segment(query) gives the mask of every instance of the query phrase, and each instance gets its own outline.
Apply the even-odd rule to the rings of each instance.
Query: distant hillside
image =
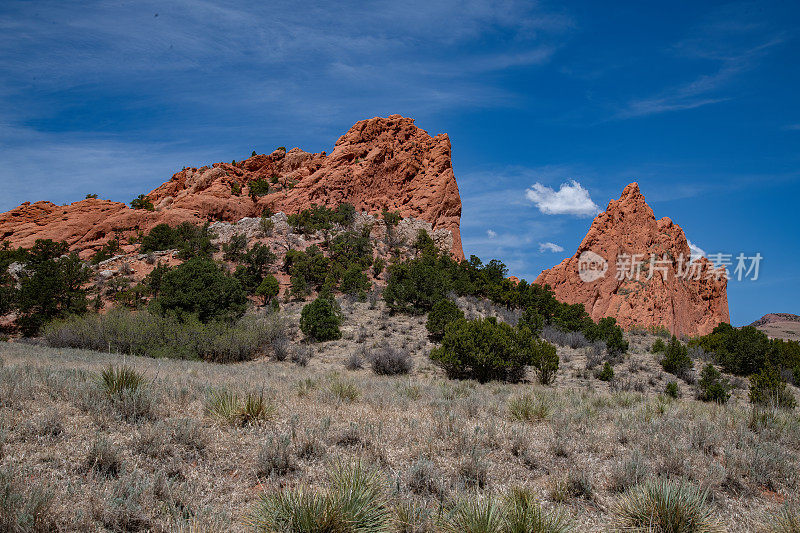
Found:
[[[785,313],[768,313],[750,325],[755,327],[762,331],[772,338],[776,338],[788,340],[800,341],[800,316],[795,314]]]

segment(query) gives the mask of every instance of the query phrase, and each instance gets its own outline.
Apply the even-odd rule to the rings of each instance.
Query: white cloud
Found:
[[[687,239],[688,244],[690,249],[691,257],[692,262],[702,257],[706,256],[706,252],[698,246],[693,243]]]
[[[488,238],[493,239],[497,237],[497,233],[494,231],[490,229],[488,231],[487,229],[487,234]]]
[[[527,199],[534,203],[543,214],[566,214],[578,216],[593,216],[601,210],[591,199],[588,191],[573,179],[571,184],[562,183],[558,192],[537,182],[525,192]]]
[[[563,247],[551,242],[545,242],[543,243],[539,243],[539,248],[540,252],[549,252],[556,253],[565,251]]]

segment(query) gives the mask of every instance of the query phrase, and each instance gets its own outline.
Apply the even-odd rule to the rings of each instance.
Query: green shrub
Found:
[[[150,211],[154,211],[155,208],[151,200],[144,194],[140,194],[139,196],[131,201],[130,204],[133,209],[141,209]]]
[[[25,267],[19,276],[19,290],[10,291],[16,308],[18,312],[17,323],[25,337],[35,335],[46,322],[73,314],[80,314],[85,312],[87,308],[86,290],[81,287],[89,280],[89,270],[75,253],[68,253],[67,243],[59,243],[49,240],[37,240],[35,244],[29,251],[19,253]]]
[[[301,331],[309,338],[315,341],[322,341],[335,340],[341,338],[341,332],[339,328],[342,321],[342,315],[338,305],[332,297],[326,296],[321,296],[312,302],[304,306],[301,312],[300,327]]]
[[[111,351],[131,355],[194,359],[200,359],[217,362],[228,362],[248,360],[267,351],[270,345],[284,336],[284,325],[282,319],[275,314],[257,317],[246,316],[234,323],[216,321],[203,324],[196,320],[179,321],[171,316],[154,315],[146,311],[134,312],[118,309],[105,314],[86,314],[52,322],[45,327],[43,333],[50,346],[80,348],[104,352]]]
[[[98,198],[98,194],[94,193],[89,193],[85,195],[85,199],[96,199]]]
[[[693,367],[692,361],[688,354],[688,349],[673,335],[664,352],[664,356],[660,362],[663,370],[676,376],[680,376]]]
[[[614,372],[613,368],[607,360],[603,366],[602,370],[597,373],[597,379],[608,382],[612,380],[614,376]]]
[[[263,178],[257,178],[259,179],[252,180],[248,183],[249,193],[251,197],[256,198],[262,197],[268,194],[270,189],[270,184],[268,180]]]
[[[770,356],[772,349],[772,344],[766,334],[751,326],[746,326],[739,329],[723,323],[715,327],[711,334],[692,341],[703,348],[707,352],[713,353],[716,361],[726,372],[738,375],[750,375],[758,372],[763,368]]]
[[[653,344],[650,350],[651,353],[661,353],[665,352],[666,348],[666,345],[662,338],[657,338]]]
[[[669,397],[675,399],[679,397],[680,393],[679,388],[677,382],[673,381],[669,381],[666,385],[665,390],[665,394]]]
[[[586,338],[591,342],[601,340],[605,342],[609,355],[616,355],[626,352],[629,346],[628,342],[624,340],[623,332],[620,326],[616,325],[616,319],[612,317],[606,317],[600,319],[597,324],[592,323],[583,328],[583,332]]]
[[[358,266],[353,265],[344,272],[340,285],[340,291],[345,294],[365,296],[365,292],[371,288],[371,284],[366,274],[362,272]]]
[[[771,406],[789,409],[793,409],[796,405],[796,401],[793,395],[787,388],[786,383],[777,367],[769,363],[764,366],[760,372],[750,377],[750,390],[749,394],[750,402],[757,405]]]
[[[385,265],[385,260],[379,257],[374,259],[372,267],[373,271],[373,275],[376,277],[380,275],[384,271]]]
[[[698,384],[699,390],[698,398],[703,401],[711,401],[721,403],[726,403],[730,397],[731,386],[728,380],[724,378],[714,365],[708,363],[701,372],[700,379]]]
[[[691,486],[677,482],[662,479],[637,486],[620,496],[612,508],[612,519],[617,529],[627,531],[641,531],[669,533],[707,533],[724,532],[725,528],[721,525],[712,508],[708,505],[706,493]]]
[[[214,235],[208,223],[201,226],[195,225],[188,222],[184,222],[173,228],[167,224],[159,224],[152,228],[148,234],[143,236],[140,243],[140,253],[178,249],[180,257],[185,260],[198,257],[211,258],[218,248],[213,243]]]
[[[223,253],[223,257],[225,261],[237,262],[241,260],[247,249],[247,236],[244,234],[234,234],[229,241],[222,246]]]
[[[361,395],[361,391],[353,381],[345,381],[338,379],[333,379],[328,386],[328,390],[338,401],[346,403],[351,403],[358,400]]]
[[[533,368],[539,382],[544,385],[549,385],[554,381],[559,367],[559,360],[555,346],[541,339],[536,338],[531,335],[526,328],[520,331],[524,348],[530,355],[529,363]]]
[[[387,286],[383,292],[383,297],[390,309],[394,312],[407,312],[413,314],[422,314],[431,310],[434,304],[444,299],[451,286],[451,282],[448,278],[446,273],[441,267],[441,261],[429,256],[424,256],[414,260],[394,264],[389,267],[389,274]]]
[[[272,300],[278,296],[280,288],[279,282],[275,276],[271,275],[267,275],[262,281],[256,289],[255,294],[262,297],[265,305],[268,305]]]
[[[120,252],[121,249],[119,240],[115,238],[110,240],[97,251],[91,259],[91,263],[98,264],[113,257]]]
[[[239,282],[225,273],[215,262],[206,259],[194,258],[164,273],[161,279],[159,294],[152,306],[158,314],[173,314],[180,319],[184,319],[189,315],[195,315],[202,323],[217,319],[231,320],[240,317],[246,309],[247,297]]]
[[[355,207],[351,204],[344,203],[339,205],[336,209],[331,209],[325,206],[312,205],[312,207],[295,214],[288,215],[287,220],[288,224],[297,231],[306,234],[310,234],[320,230],[330,229],[334,223],[343,226],[347,226],[351,225],[355,218]]]
[[[464,319],[464,314],[454,301],[448,299],[444,299],[435,303],[428,314],[426,325],[427,330],[431,339],[438,341],[443,337],[445,328],[449,324],[457,320]]]
[[[554,347],[532,336],[527,329],[520,331],[493,318],[468,321],[463,319],[452,322],[446,326],[441,346],[431,350],[430,359],[443,368],[449,377],[460,379],[475,379],[481,382],[500,380],[515,382],[523,378],[526,365],[535,365],[543,382],[550,382],[558,365],[558,359]]]

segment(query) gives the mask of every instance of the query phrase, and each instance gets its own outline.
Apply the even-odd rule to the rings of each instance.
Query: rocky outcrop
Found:
[[[571,303],[582,303],[594,319],[609,316],[615,317],[623,328],[635,326],[664,326],[677,335],[708,334],[719,322],[729,322],[725,275],[703,257],[691,263],[689,246],[683,230],[668,218],[656,219],[636,183],[631,183],[624,190],[619,200],[609,202],[607,209],[596,217],[575,255],[539,275],[535,283],[550,285],[559,299]]]
[[[758,327],[776,323],[789,322],[795,322],[800,323],[800,316],[789,313],[768,313],[749,325],[754,327]]]
[[[95,199],[87,199],[64,206],[58,206],[49,202],[26,203],[0,216],[0,240],[6,240],[13,246],[31,246],[39,237],[65,241],[75,250],[84,251],[95,250],[116,235],[133,236],[163,222],[170,223],[212,221],[235,222],[247,217],[257,217],[268,207],[274,212],[294,213],[316,204],[334,207],[345,202],[353,204],[357,210],[375,214],[385,209],[399,212],[403,218],[413,217],[428,222],[434,230],[448,230],[452,236],[451,253],[463,259],[460,234],[461,201],[451,162],[451,146],[447,134],[432,136],[414,125],[413,119],[393,115],[387,118],[375,118],[358,122],[337,141],[331,153],[309,153],[296,148],[287,151],[281,148],[268,155],[255,155],[243,161],[215,164],[211,167],[185,168],[147,195],[156,211],[134,210],[121,203]],[[251,194],[251,184],[269,182],[269,193],[261,195]]]

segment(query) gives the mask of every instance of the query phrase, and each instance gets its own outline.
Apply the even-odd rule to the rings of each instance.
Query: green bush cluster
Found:
[[[352,204],[344,203],[333,209],[323,205],[315,205],[298,213],[288,215],[287,220],[288,224],[296,231],[306,234],[310,234],[320,230],[330,229],[334,224],[338,224],[342,226],[350,226],[355,218],[356,213],[355,208]]]
[[[517,382],[523,379],[526,365],[533,366],[541,383],[548,384],[553,381],[559,362],[555,347],[533,336],[527,328],[518,329],[492,318],[469,320],[460,319],[450,323],[445,328],[441,345],[430,352],[430,359],[443,368],[449,377],[459,379],[475,379],[482,383],[494,380]]]
[[[445,327],[450,323],[464,318],[464,313],[452,300],[444,299],[434,304],[427,318],[426,327],[432,340],[439,341],[444,335]]]
[[[684,345],[673,335],[671,339],[664,349],[664,357],[659,361],[664,371],[677,376],[681,376],[693,367],[693,363],[691,359],[688,355],[688,348]]]
[[[544,325],[551,325],[563,330],[582,332],[590,341],[603,340],[612,354],[627,351],[628,343],[624,339],[622,330],[613,318],[605,318],[596,323],[590,317],[582,304],[568,304],[558,301],[549,287],[529,284],[525,280],[515,283],[507,279],[507,268],[501,261],[493,260],[484,265],[475,255],[459,263],[446,254],[438,254],[435,248],[422,246],[418,257],[405,261],[397,262],[390,266],[387,286],[383,293],[387,306],[394,312],[421,314],[429,312],[436,303],[444,299],[452,292],[460,296],[466,295],[487,298],[500,305],[523,310],[523,320],[533,333],[538,333]]]
[[[25,336],[34,336],[47,321],[73,314],[81,314],[87,310],[86,290],[81,287],[90,279],[90,271],[75,253],[70,253],[66,243],[39,239],[31,249],[12,249],[7,245],[0,249],[0,315],[14,310],[18,314],[16,324]],[[8,271],[9,266],[14,262],[18,263],[22,266],[16,281]]]
[[[134,209],[141,209],[150,211],[154,211],[155,208],[151,200],[144,194],[140,194],[134,199],[130,202],[130,206]]]
[[[188,359],[198,359],[217,362],[231,362],[249,360],[266,351],[273,341],[284,336],[284,325],[277,315],[257,317],[246,316],[233,323],[214,321],[204,324],[195,319],[180,321],[176,317],[155,315],[146,311],[133,312],[122,309],[116,309],[102,315],[89,313],[51,322],[44,327],[43,334],[48,343],[54,347],[80,348],[104,352],[111,351],[131,355]]]
[[[240,283],[221,269],[215,262],[207,259],[195,258],[187,261],[176,267],[167,270],[160,275],[158,295],[151,304],[151,308],[156,314],[172,315],[181,320],[193,315],[202,322],[208,322],[212,320],[232,320],[242,316],[246,309],[247,299],[246,294]]]
[[[602,369],[597,374],[597,379],[608,382],[612,380],[614,376],[614,372],[613,368],[607,360]]]
[[[208,223],[201,225],[195,225],[185,221],[174,228],[164,223],[156,225],[148,234],[143,236],[140,241],[140,253],[178,249],[181,259],[190,259],[196,257],[203,257],[210,258],[218,248],[213,243],[214,235]]]
[[[651,347],[650,351],[655,354],[656,353],[663,353],[666,349],[666,344],[663,340],[662,338],[657,338]]]
[[[777,407],[788,409],[793,409],[796,405],[796,401],[793,395],[787,388],[787,384],[780,372],[779,368],[768,362],[757,374],[753,374],[750,378],[750,385],[749,398],[752,403],[757,405]]]
[[[711,334],[691,340],[690,344],[700,346],[705,351],[713,354],[714,359],[726,372],[737,375],[748,376],[758,373],[768,365],[772,365],[800,377],[800,343],[793,341],[786,341],[778,339],[769,339],[766,334],[754,327],[750,326],[735,328],[729,324],[723,323],[714,328]]]
[[[713,364],[708,364],[702,369],[698,386],[699,391],[698,400],[721,403],[726,403],[730,397],[731,386],[728,380],[723,377]]]
[[[119,239],[115,237],[116,238],[111,239],[96,252],[91,259],[91,263],[98,264],[103,261],[110,259],[116,255],[121,251],[120,243]]]
[[[342,321],[342,314],[336,301],[330,296],[326,295],[322,295],[310,303],[304,306],[301,312],[300,327],[301,331],[309,338],[315,341],[322,341],[335,340],[341,338],[341,332],[339,328]]]
[[[254,243],[239,259],[242,263],[236,266],[233,276],[240,282],[242,286],[248,293],[253,294],[260,285],[270,274],[270,269],[277,260],[277,256],[273,253],[267,245],[260,243]]]
[[[372,265],[373,251],[368,229],[360,233],[351,231],[343,232],[328,242],[329,257],[317,245],[311,245],[305,251],[289,249],[284,259],[283,270],[291,276],[291,292],[294,297],[302,298],[308,295],[311,291],[330,292],[338,287],[344,293],[362,296],[372,286],[365,271]]]
[[[249,194],[254,200],[261,197],[265,196],[269,194],[270,188],[270,184],[268,180],[264,178],[260,178],[253,180],[248,183]]]

